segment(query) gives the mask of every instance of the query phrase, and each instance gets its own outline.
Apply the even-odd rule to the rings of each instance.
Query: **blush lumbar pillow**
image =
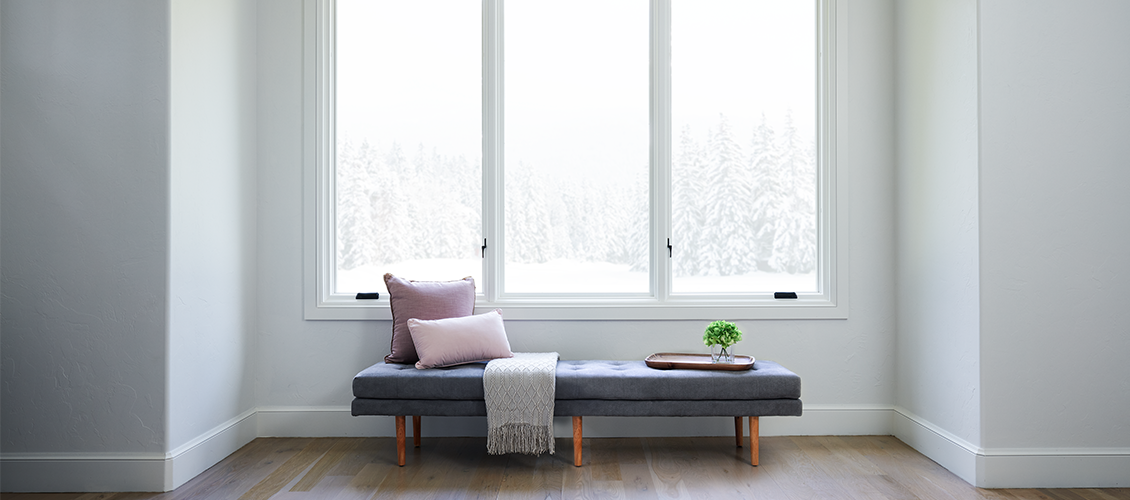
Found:
[[[390,353],[384,358],[387,363],[411,364],[419,360],[409,329],[405,323],[410,319],[433,320],[469,316],[473,313],[475,301],[475,286],[473,278],[467,277],[461,280],[444,282],[410,281],[386,273],[384,278],[389,295],[393,321],[393,328]]]
[[[456,318],[433,320],[408,319],[407,324],[420,359],[415,365],[417,369],[437,368],[501,358],[513,357],[504,328],[501,310],[496,309],[483,314]]]

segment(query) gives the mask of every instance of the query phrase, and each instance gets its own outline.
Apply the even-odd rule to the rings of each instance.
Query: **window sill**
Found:
[[[847,304],[842,301],[838,303],[821,296],[806,297],[802,295],[797,299],[752,298],[748,299],[718,299],[692,298],[659,302],[653,299],[632,299],[596,302],[591,299],[542,299],[510,300],[490,302],[482,299],[476,301],[475,309],[477,313],[497,308],[502,309],[507,320],[712,320],[720,319],[735,320],[750,320],[847,319]],[[392,320],[387,299],[372,301],[360,301],[349,297],[309,305],[305,312],[305,320]]]

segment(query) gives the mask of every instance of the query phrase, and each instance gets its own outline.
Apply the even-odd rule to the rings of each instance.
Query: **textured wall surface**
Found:
[[[255,1],[246,0],[176,0],[171,3],[170,213],[169,306],[169,447],[170,452],[255,406],[253,387],[255,361],[254,334],[257,315],[255,292],[256,210],[255,175]]]
[[[898,97],[898,268],[897,404],[975,446],[980,443],[980,328],[979,293],[977,1],[911,1],[899,2]]]
[[[1130,381],[1125,359],[1130,350],[1130,199],[1130,61],[1129,3],[1117,0],[1080,2],[997,0],[981,2],[982,123],[981,212],[983,445],[988,448],[1130,448]]]
[[[740,351],[779,362],[804,377],[805,404],[890,404],[894,398],[893,145],[893,7],[888,1],[843,2],[840,8],[840,166],[850,180],[850,319],[840,320],[738,322],[748,336],[739,345]],[[291,0],[260,4],[259,48],[260,232],[259,268],[261,352],[258,389],[262,406],[346,406],[351,399],[349,382],[354,374],[388,353],[390,323],[378,321],[303,321],[302,241],[302,34],[301,1]],[[658,351],[703,351],[700,338],[705,322],[655,321],[508,321],[506,327],[512,346],[518,350],[559,351],[564,359],[639,359]],[[693,418],[679,425],[694,426]]]
[[[139,0],[107,2],[4,2],[2,21],[2,153],[0,266],[2,270],[2,361],[2,421],[0,445],[5,453],[42,452],[164,452],[165,437],[165,311],[167,240],[168,5]]]

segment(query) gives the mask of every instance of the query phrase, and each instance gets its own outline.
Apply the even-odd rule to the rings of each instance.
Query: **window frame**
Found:
[[[650,64],[650,171],[649,176],[650,294],[586,294],[582,295],[502,294],[500,288],[504,257],[503,122],[502,0],[483,0],[483,235],[488,243],[475,309],[505,308],[507,319],[582,320],[846,319],[848,310],[847,181],[837,159],[836,123],[836,0],[815,0],[817,15],[817,277],[820,293],[799,293],[799,299],[774,299],[771,293],[745,294],[671,294],[671,263],[666,247],[671,217],[671,94],[670,49],[671,15],[670,0],[650,0],[650,58],[667,64]],[[308,320],[391,320],[387,295],[377,300],[359,300],[350,295],[333,293],[335,273],[335,146],[334,120],[335,0],[303,0],[303,217],[304,317]]]

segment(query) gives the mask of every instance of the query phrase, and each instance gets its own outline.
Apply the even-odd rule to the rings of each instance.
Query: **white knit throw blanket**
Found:
[[[483,378],[488,425],[487,450],[489,454],[521,453],[535,455],[554,451],[553,417],[555,393],[555,376],[558,352],[546,353],[514,353],[514,357],[491,360],[486,367]]]

